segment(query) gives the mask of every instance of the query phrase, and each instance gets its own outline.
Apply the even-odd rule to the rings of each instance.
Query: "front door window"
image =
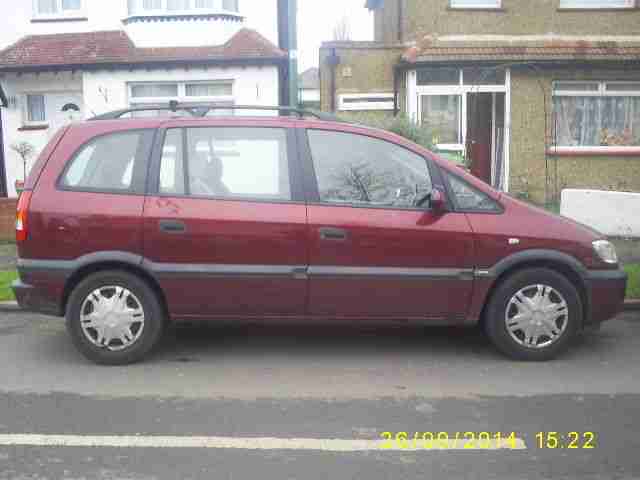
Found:
[[[322,130],[309,130],[308,135],[319,189],[320,201],[328,203],[366,205],[376,207],[409,208],[417,206],[432,189],[431,180],[426,162],[424,158],[400,146],[378,139],[362,135]]]

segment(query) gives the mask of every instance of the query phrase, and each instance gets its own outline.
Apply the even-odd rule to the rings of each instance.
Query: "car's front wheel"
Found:
[[[499,350],[514,359],[536,361],[549,360],[559,355],[567,349],[571,340],[579,329],[582,320],[583,310],[579,293],[567,278],[553,270],[542,268],[533,268],[516,272],[505,279],[495,290],[486,310],[485,329],[490,339]]]
[[[145,281],[136,276],[124,271],[104,271],[90,275],[79,283],[72,292],[69,299],[66,316],[67,328],[78,350],[95,363],[109,365],[120,365],[129,364],[140,360],[157,344],[162,334],[164,322],[164,313],[156,294]]]

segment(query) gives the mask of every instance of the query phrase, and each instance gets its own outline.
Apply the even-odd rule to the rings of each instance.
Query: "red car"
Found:
[[[12,286],[21,308],[64,317],[76,348],[91,360],[103,364],[125,364],[139,360],[155,346],[169,321],[231,319],[351,322],[382,321],[430,325],[481,325],[498,349],[517,360],[548,360],[565,350],[577,332],[615,316],[622,306],[627,278],[619,266],[614,247],[597,232],[567,219],[547,213],[497,191],[425,149],[389,132],[303,114],[296,116],[219,117],[201,108],[179,117],[140,117],[135,110],[116,112],[61,129],[42,152],[29,177],[19,201],[16,227],[20,279]]]

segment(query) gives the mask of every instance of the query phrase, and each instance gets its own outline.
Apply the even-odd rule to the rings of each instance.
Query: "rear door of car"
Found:
[[[309,311],[312,316],[362,319],[391,318],[417,321],[455,323],[463,322],[468,311],[473,285],[473,239],[468,221],[462,213],[432,211],[427,202],[421,206],[419,201],[435,187],[445,190],[439,170],[426,158],[408,147],[389,141],[383,133],[343,126],[341,132],[318,124],[317,128],[300,129],[299,143],[305,148],[305,176],[310,194],[308,212],[309,226],[310,264],[308,272],[310,280]]]
[[[153,165],[144,212],[144,252],[147,266],[158,280],[167,298],[170,314],[174,317],[283,317],[304,315],[307,297],[306,269],[308,264],[306,240],[306,209],[302,192],[295,137],[286,120],[210,120],[176,120],[164,124],[155,147]]]
[[[29,243],[28,251],[22,252],[24,257],[51,260],[79,260],[85,261],[130,259],[134,263],[142,255],[142,217],[148,161],[152,149],[156,122],[139,122],[132,128],[125,120],[119,123],[95,121],[82,125],[69,127],[57,146],[39,177],[29,209],[30,237],[43,240]],[[76,262],[58,262],[51,265],[61,269],[73,269],[83,265]]]

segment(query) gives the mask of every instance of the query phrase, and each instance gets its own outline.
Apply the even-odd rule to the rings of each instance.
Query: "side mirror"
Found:
[[[430,200],[430,207],[435,214],[441,214],[445,212],[447,204],[446,196],[445,192],[437,188],[434,188],[431,193]]]

